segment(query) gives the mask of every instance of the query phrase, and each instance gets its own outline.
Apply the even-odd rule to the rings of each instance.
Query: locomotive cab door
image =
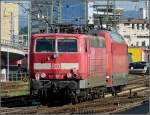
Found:
[[[85,44],[85,61],[87,70],[86,71],[86,76],[88,77],[90,75],[89,70],[89,65],[90,57],[89,59],[90,54],[89,56],[90,52],[90,48],[89,39],[87,37],[85,40],[84,46]]]

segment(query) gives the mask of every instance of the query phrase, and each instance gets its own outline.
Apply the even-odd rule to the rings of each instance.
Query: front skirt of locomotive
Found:
[[[47,99],[47,100],[65,98],[72,97],[72,95],[79,93],[78,82],[74,80],[70,81],[69,79],[69,81],[61,80],[62,81],[58,80],[38,80],[32,79],[31,82],[30,91],[32,96],[39,96],[41,99],[41,97]]]

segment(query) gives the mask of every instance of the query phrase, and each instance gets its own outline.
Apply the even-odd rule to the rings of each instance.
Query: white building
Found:
[[[139,46],[148,47],[150,45],[149,42],[149,32],[148,27],[149,29],[149,24],[145,22],[147,21],[145,20],[127,20],[129,21],[125,21],[120,24],[119,25],[119,32],[125,39],[129,47],[130,46],[141,47]]]

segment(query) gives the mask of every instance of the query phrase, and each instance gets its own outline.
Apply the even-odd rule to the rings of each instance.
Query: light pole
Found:
[[[149,31],[149,44],[148,53],[149,57],[148,55],[149,60],[148,58],[149,62],[148,62],[150,66],[150,1],[150,0],[148,0],[148,19],[147,17],[149,25],[148,27]],[[150,73],[150,67],[149,68],[149,75]]]
[[[27,58],[27,68],[29,71],[29,57],[30,59],[29,55],[30,51],[29,50],[30,46],[29,43],[30,45],[31,32],[31,2],[29,2],[28,16],[27,18],[28,20],[27,19],[28,27],[28,41],[27,46],[28,48],[27,53],[28,51]]]
[[[7,77],[6,75],[7,78],[5,79],[9,81],[9,52],[7,47]]]

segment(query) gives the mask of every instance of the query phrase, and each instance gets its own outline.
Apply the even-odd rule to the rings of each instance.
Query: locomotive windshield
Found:
[[[36,40],[36,47],[35,51],[38,52],[55,52],[55,40],[53,39],[40,39]]]
[[[58,39],[58,52],[77,52],[77,40],[75,39]]]
[[[77,49],[77,40],[75,39],[37,39],[36,42],[36,46],[35,51],[38,52],[57,52],[55,51],[62,52],[75,52],[79,51]]]

